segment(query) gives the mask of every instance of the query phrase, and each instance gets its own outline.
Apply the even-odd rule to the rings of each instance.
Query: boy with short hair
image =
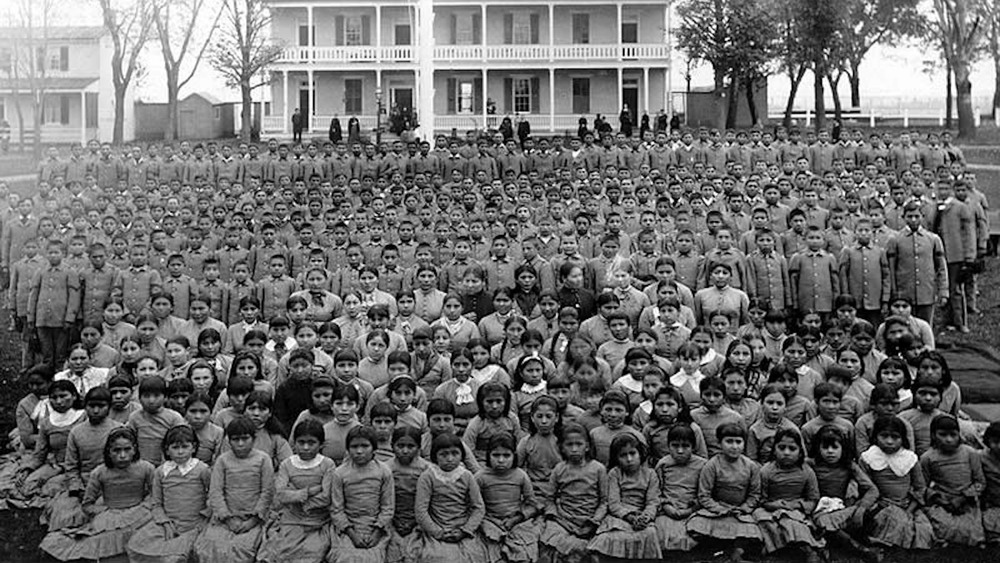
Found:
[[[221,275],[220,266],[218,258],[213,255],[206,258],[203,264],[203,279],[196,287],[196,292],[201,295],[208,297],[211,306],[210,313],[213,318],[225,321],[226,288],[224,283],[220,280]]]
[[[823,249],[826,242],[821,229],[816,226],[810,226],[806,235],[807,251],[795,253],[788,265],[791,293],[791,301],[796,309],[801,312],[812,310],[827,318],[833,310],[833,300],[840,293],[840,281],[836,259]]]
[[[286,257],[281,254],[273,254],[269,260],[269,276],[258,283],[257,290],[257,298],[261,304],[262,314],[265,319],[284,313],[287,300],[295,291],[295,281],[286,274]]]
[[[123,304],[128,315],[133,316],[149,303],[152,296],[160,292],[162,285],[162,280],[159,272],[147,266],[148,248],[143,245],[135,245],[130,249],[129,254],[131,265],[127,271],[122,272],[123,285],[122,290]]]
[[[167,262],[167,274],[163,281],[163,291],[172,296],[174,305],[173,314],[177,317],[185,320],[189,318],[189,310],[191,301],[197,293],[197,285],[193,278],[185,274],[185,260],[182,254],[177,253],[170,256]]]
[[[80,305],[79,286],[79,278],[77,274],[62,264],[66,245],[59,241],[50,241],[47,246],[48,267],[42,268],[34,272],[30,286],[26,311],[26,318],[28,330],[37,332],[42,360],[54,369],[62,364],[68,355],[69,343],[69,329],[76,320]]]

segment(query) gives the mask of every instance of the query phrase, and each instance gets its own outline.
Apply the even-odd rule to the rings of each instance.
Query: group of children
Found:
[[[884,548],[923,549],[946,544],[980,545],[1000,537],[1000,422],[978,436],[961,410],[961,391],[934,345],[934,302],[948,297],[945,326],[967,331],[967,312],[975,310],[974,272],[985,245],[985,201],[956,148],[929,134],[926,144],[853,135],[832,144],[824,131],[806,145],[796,131],[721,133],[685,133],[574,139],[476,140],[384,146],[309,145],[227,146],[133,147],[117,158],[108,146],[75,147],[67,161],[53,153],[42,163],[37,197],[10,195],[0,240],[14,328],[23,336],[27,395],[17,406],[11,449],[0,467],[0,497],[8,508],[39,507],[48,532],[40,548],[60,560],[102,559],[126,553],[132,561],[491,561],[583,561],[595,556],[646,560],[719,540],[735,562],[749,549],[771,552],[794,546],[816,562],[834,541],[876,560]]]

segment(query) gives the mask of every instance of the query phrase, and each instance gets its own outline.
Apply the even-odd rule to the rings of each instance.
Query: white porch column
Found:
[[[381,4],[375,4],[375,35],[376,57],[376,62],[381,62],[382,58],[381,24]]]
[[[312,60],[314,56],[315,39],[314,26],[314,10],[312,5],[307,6],[308,44],[308,59]]]
[[[429,140],[433,138],[435,128],[434,123],[434,51],[435,47],[434,28],[434,17],[433,0],[418,0],[417,8],[419,27],[418,25],[417,43],[419,47],[419,77],[418,92],[419,98],[418,109],[419,131],[422,139]],[[483,35],[487,32],[484,28]]]
[[[282,71],[283,91],[283,108],[282,112],[283,116],[282,125],[282,132],[286,134],[289,132],[289,123],[290,119],[289,106],[289,97],[288,70]]]
[[[665,6],[664,18],[665,40],[667,47],[667,63],[665,75],[665,85],[663,106],[668,122],[672,119],[673,115],[672,100],[672,82],[673,60],[672,36],[671,23],[671,6],[668,2]]]
[[[304,111],[308,111],[308,125],[307,130],[310,131],[314,130],[316,126],[315,124],[316,92],[314,77],[314,72],[310,66],[307,73],[307,77],[309,92],[309,108],[304,108]]]
[[[616,92],[617,106],[611,117],[619,115],[623,108],[623,70],[620,66],[617,70],[617,88]]]
[[[650,94],[649,81],[650,71],[649,67],[643,67],[643,98],[640,106],[648,113],[650,110],[650,105],[649,92]],[[639,112],[639,108],[636,108],[635,113],[637,118],[640,117]]]
[[[622,42],[622,4],[617,2],[616,7],[616,12],[617,16],[616,21],[616,43],[617,45],[616,50],[618,54],[618,59],[621,60],[621,54],[622,50],[621,46]]]
[[[82,91],[80,92],[81,112],[81,127],[80,131],[81,135],[81,144],[86,147],[87,141],[87,133],[86,120],[87,116],[86,99],[86,93]]]
[[[552,61],[554,57],[554,5],[550,2],[548,5],[548,20],[549,42],[549,60]]]
[[[556,87],[555,82],[555,71],[554,67],[550,66],[549,71],[549,102],[550,114],[549,127],[551,132],[555,133],[555,116],[556,112],[555,103],[555,91]]]
[[[482,75],[481,82],[482,80],[482,130],[485,131],[489,128],[487,123],[488,115],[487,97],[488,89],[488,73],[487,69],[484,65],[481,71]]]
[[[487,16],[487,6],[485,2],[480,4],[481,10],[481,45],[484,49],[487,44],[487,26],[486,22]],[[482,54],[485,59],[485,48]]]

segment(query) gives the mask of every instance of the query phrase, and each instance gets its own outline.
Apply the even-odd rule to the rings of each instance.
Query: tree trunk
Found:
[[[954,104],[952,82],[952,66],[950,61],[946,59],[946,113],[945,126],[947,129],[951,129],[953,125],[953,108]]]
[[[824,129],[826,125],[825,107],[824,80],[825,73],[821,61],[818,60],[814,62],[813,70],[814,74],[814,83],[815,121],[815,129],[818,131]]]
[[[842,105],[838,89],[841,74],[838,72],[836,79],[832,75],[828,75],[827,77],[831,90],[835,113],[835,118],[838,122],[842,122]]]
[[[860,61],[851,61],[849,62],[851,69],[848,77],[850,85],[851,97],[851,107],[856,109],[861,107],[860,86],[860,75],[859,71]]]
[[[749,113],[751,122],[751,126],[755,126],[759,124],[759,117],[755,101],[754,92],[755,81],[752,78],[748,78],[745,82],[745,94],[748,105]]]
[[[253,124],[252,108],[251,87],[249,80],[241,80],[240,86],[241,94],[241,124],[240,137],[243,142],[249,142],[251,139],[251,128]]]
[[[997,108],[1000,108],[1000,36],[1000,23],[999,18],[995,18],[991,27],[990,40],[990,50],[994,68],[994,92],[991,110],[991,116],[996,120]]]
[[[164,136],[165,140],[172,141],[178,139],[178,126],[179,122],[178,99],[179,93],[178,78],[177,74],[168,70],[167,75],[167,122]]]
[[[975,117],[971,94],[972,90],[972,84],[970,79],[971,65],[966,61],[957,61],[954,65],[956,91],[957,95],[958,129],[958,138],[963,139],[974,139],[976,135]]]
[[[716,126],[720,130],[725,128],[726,118],[726,106],[724,103],[726,94],[726,90],[724,80],[725,77],[723,69],[716,69],[714,72],[714,88],[713,101]]]
[[[739,114],[738,78],[732,77],[728,85],[727,90],[728,101],[725,121],[725,128],[732,129],[736,127]]]
[[[42,124],[41,115],[44,110],[44,100],[42,96],[33,94],[33,98],[32,102],[33,110],[33,123],[34,135],[32,141],[32,150],[33,158],[37,161],[41,161],[41,138],[42,134],[41,127]]]
[[[126,88],[116,85],[114,94],[115,104],[114,113],[113,142],[116,146],[124,142],[124,121]]]
[[[796,74],[792,75],[790,73],[790,90],[786,105],[783,121],[783,126],[788,130],[792,125],[792,113],[794,106],[794,102],[799,88],[803,79],[806,70],[805,66],[801,66]]]

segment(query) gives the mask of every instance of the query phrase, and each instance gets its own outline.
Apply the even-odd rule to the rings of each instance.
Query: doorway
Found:
[[[623,21],[621,25],[622,44],[634,44],[638,42],[638,21]]]
[[[399,46],[404,45],[411,45],[411,26],[407,23],[403,24],[395,24],[395,45]]]
[[[633,123],[637,123],[639,102],[639,90],[637,84],[624,84],[622,91],[622,99],[623,107],[627,105],[630,111]],[[619,108],[619,113],[622,108]]]
[[[299,107],[302,120],[302,126],[304,131],[308,131],[310,128],[311,107],[310,102],[310,90],[307,88],[303,88],[299,90]]]
[[[396,87],[391,89],[391,97],[390,104],[395,107],[403,114],[408,114],[412,111],[413,97],[413,89],[409,87]]]

